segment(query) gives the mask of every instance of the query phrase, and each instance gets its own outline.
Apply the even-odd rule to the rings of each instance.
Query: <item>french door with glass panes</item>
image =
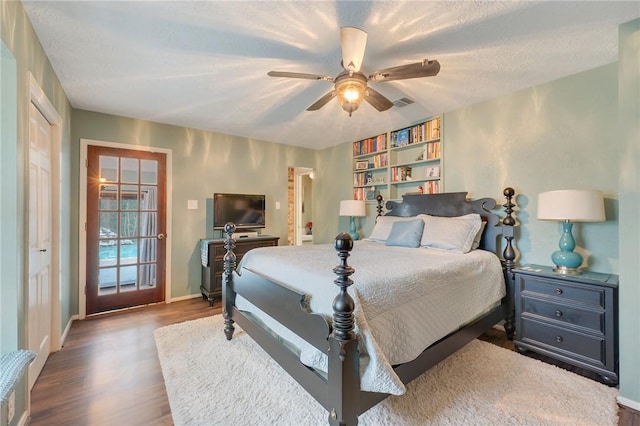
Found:
[[[166,154],[88,145],[87,170],[87,239],[86,313],[91,314],[163,301],[165,293],[166,214],[165,210],[166,164]]]

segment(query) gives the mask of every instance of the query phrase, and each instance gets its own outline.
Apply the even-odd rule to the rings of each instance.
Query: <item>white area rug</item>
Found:
[[[477,339],[411,383],[406,394],[398,397],[391,396],[359,417],[360,425],[617,425],[616,389]],[[155,331],[155,338],[175,425],[327,425],[328,413],[247,335],[237,327],[233,340],[225,341],[222,316],[217,316],[163,327]]]

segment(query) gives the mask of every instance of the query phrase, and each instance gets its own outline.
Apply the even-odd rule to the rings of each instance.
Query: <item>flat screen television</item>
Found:
[[[237,229],[256,229],[265,227],[265,195],[234,194],[222,193],[214,193],[213,204],[214,229],[224,229],[224,225],[229,222],[233,222]]]

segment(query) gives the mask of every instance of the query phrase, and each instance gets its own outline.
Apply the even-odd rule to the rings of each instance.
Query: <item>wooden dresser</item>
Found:
[[[201,281],[201,293],[203,298],[209,301],[210,306],[212,306],[215,298],[220,298],[222,291],[223,258],[226,253],[224,245],[224,239],[202,239],[201,244],[202,272]],[[253,238],[242,238],[236,239],[236,245],[234,252],[236,255],[236,263],[239,263],[245,253],[252,249],[260,247],[277,246],[279,237],[267,236],[261,236]]]
[[[609,385],[618,384],[618,325],[617,320],[618,298],[618,276],[611,274],[605,274],[586,271],[579,275],[562,275],[553,272],[551,266],[527,265],[515,270],[516,337],[514,343],[519,350],[531,350],[596,373]]]

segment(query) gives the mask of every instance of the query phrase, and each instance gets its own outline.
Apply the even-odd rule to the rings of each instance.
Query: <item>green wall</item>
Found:
[[[287,244],[287,177],[288,167],[314,167],[314,150],[215,133],[79,110],[73,110],[72,137],[73,150],[71,169],[73,215],[71,230],[72,250],[76,253],[78,242],[79,181],[80,139],[86,139],[171,149],[173,158],[172,231],[168,236],[172,250],[171,268],[172,298],[200,294],[201,269],[199,239],[213,237],[212,220],[212,196],[214,192],[232,192],[265,194],[267,203],[266,227],[261,233],[280,237],[280,244]],[[77,277],[72,277],[71,303],[78,306]],[[187,200],[198,200],[198,210],[187,210]],[[72,270],[78,271],[77,258],[72,263]],[[281,209],[275,209],[276,201],[280,203]]]
[[[17,262],[17,254],[15,248],[18,244],[19,236],[16,228],[17,218],[17,184],[18,178],[16,169],[17,141],[17,95],[16,62],[13,56],[4,43],[0,43],[0,179],[0,240],[0,277],[4,278],[0,282],[0,324],[0,353],[4,353],[18,349],[18,330],[15,324],[18,317],[19,295],[17,270],[15,266]]]
[[[620,26],[619,35],[619,68],[618,72],[619,86],[619,158],[618,167],[620,202],[620,309],[619,319],[620,323],[620,395],[627,400],[636,401],[635,409],[640,410],[640,328],[640,315],[638,311],[640,304],[640,118],[640,18]]]
[[[2,322],[1,349],[3,353],[14,349],[27,347],[26,311],[27,307],[26,263],[27,249],[25,242],[27,234],[26,223],[26,164],[28,152],[29,108],[30,101],[29,72],[34,77],[62,119],[61,162],[61,225],[62,229],[60,258],[61,264],[61,316],[60,321],[63,329],[77,309],[70,306],[69,265],[71,255],[67,230],[70,226],[69,219],[69,133],[71,117],[71,108],[64,92],[20,2],[3,0],[0,4],[0,34],[2,42],[2,142],[0,166],[2,203],[2,257],[1,270],[2,276],[0,305]],[[19,384],[16,394],[16,414],[11,424],[17,424],[21,419],[25,409],[27,392],[24,379]],[[5,63],[14,62],[9,73],[5,75]],[[8,250],[4,244],[12,244]],[[14,79],[8,75],[14,72]],[[4,118],[5,110],[9,115]]]
[[[618,162],[617,130],[617,63],[609,65],[557,80],[444,115],[444,158],[445,190],[450,191],[470,190],[472,196],[494,195],[497,199],[505,186],[512,186],[516,192],[516,216],[519,223],[517,243],[521,263],[549,264],[551,253],[558,249],[561,226],[555,222],[536,220],[537,193],[559,189],[600,189],[605,193],[606,222],[577,224],[573,227],[578,247],[589,268],[603,272],[617,272],[618,268],[618,179],[616,171]]]

